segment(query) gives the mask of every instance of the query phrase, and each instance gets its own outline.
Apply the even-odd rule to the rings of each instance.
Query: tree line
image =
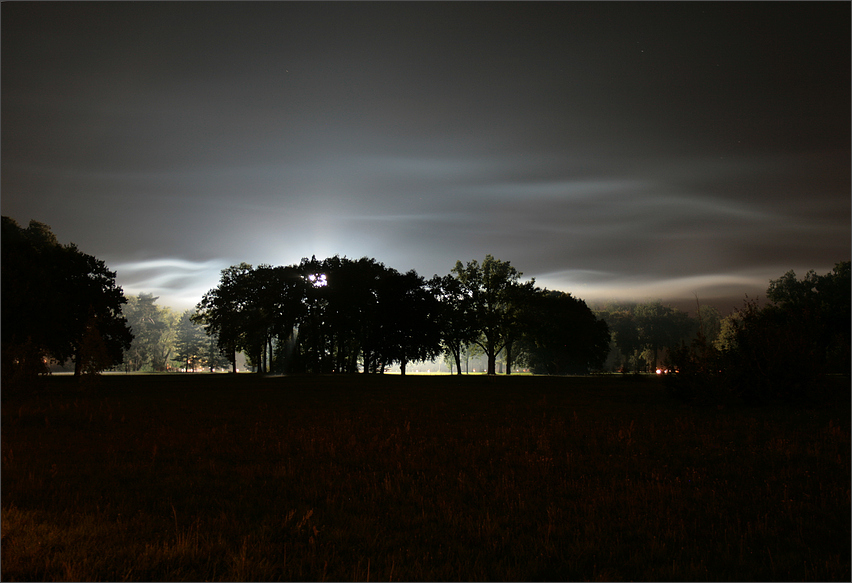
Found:
[[[212,371],[228,367],[229,363],[220,352],[215,337],[206,334],[204,328],[196,324],[192,319],[195,311],[191,309],[179,313],[170,308],[158,306],[156,302],[158,298],[152,294],[143,292],[135,296],[129,296],[124,312],[134,336],[129,348],[125,351],[122,369],[126,371],[166,372],[182,370],[186,372],[193,372],[206,369]]]
[[[178,314],[156,305],[156,297],[150,294],[126,297],[115,281],[116,273],[108,269],[103,261],[82,252],[73,244],[61,245],[48,225],[32,220],[26,228],[20,227],[13,219],[3,216],[2,222],[2,377],[6,388],[28,382],[36,375],[48,373],[52,364],[64,365],[70,362],[76,376],[92,375],[107,369],[164,371],[182,367],[186,370],[194,370],[202,365],[224,366],[225,361],[204,332],[190,320],[193,310]]]
[[[645,303],[610,303],[592,311],[598,320],[606,323],[610,332],[606,359],[596,370],[607,372],[649,372],[670,367],[670,352],[694,341],[700,333],[710,342],[721,347],[729,343],[732,324],[738,317],[738,312],[724,319],[714,306],[700,305],[696,317],[657,301]],[[231,363],[219,350],[216,335],[209,335],[192,310],[177,312],[157,305],[157,297],[145,292],[129,297],[123,312],[135,337],[124,357],[123,370],[157,372],[176,370],[192,371],[231,368]],[[500,373],[511,365],[512,370],[523,369],[546,374],[550,371],[582,371],[583,367],[557,362],[555,350],[547,363],[546,343],[539,341],[539,351],[531,350],[521,334],[521,340],[498,352],[495,360]],[[558,317],[560,303],[568,306],[572,303],[561,297],[561,292],[545,292],[536,306],[528,305],[525,310],[525,319],[538,312],[539,337],[568,341],[561,332],[572,323]],[[483,371],[482,358],[488,359],[484,350],[474,339],[466,339],[460,334],[453,335],[445,334],[438,355],[453,373],[470,369],[466,364],[470,360]],[[450,317],[449,302],[442,307],[448,311],[442,321],[443,329],[463,324],[464,310],[454,318]],[[284,362],[273,352],[273,362],[266,365],[270,372],[280,371]],[[444,276],[441,283],[445,289],[459,288],[455,276]],[[257,371],[257,366],[249,356],[247,364]],[[583,342],[583,336],[577,335],[574,342]],[[551,330],[545,334],[541,330],[549,326]],[[589,313],[576,311],[588,318]],[[278,348],[278,340],[273,340],[274,347]]]
[[[237,352],[244,352],[258,372],[306,372],[315,373],[350,372],[384,372],[390,365],[398,364],[403,375],[409,362],[431,360],[442,354],[455,363],[456,374],[461,374],[461,356],[466,347],[474,344],[487,356],[487,373],[495,374],[498,355],[505,355],[507,375],[520,360],[551,374],[584,373],[602,366],[608,350],[609,334],[606,323],[596,317],[583,301],[568,294],[535,287],[534,280],[520,282],[521,274],[510,263],[487,255],[483,261],[457,262],[450,274],[426,280],[413,270],[402,273],[371,258],[352,259],[336,256],[322,260],[305,258],[298,265],[280,266],[239,264],[223,270],[219,285],[205,294],[192,318],[214,336],[220,349],[235,367]]]
[[[812,398],[825,375],[850,375],[850,334],[852,330],[850,261],[836,263],[831,272],[819,276],[812,269],[800,280],[792,269],[780,278],[771,281],[765,295],[770,302],[762,307],[757,300],[746,298],[743,307],[722,321],[717,339],[713,341],[704,334],[700,334],[689,344],[684,344],[671,354],[671,361],[679,373],[668,379],[670,392],[683,400],[722,403],[734,400],[756,403],[771,401],[797,402]]]
[[[607,357],[609,338],[608,325],[572,294],[537,288],[533,280],[521,282],[521,274],[511,264],[488,255],[483,262],[457,262],[450,274],[425,280],[413,270],[402,273],[371,258],[352,259],[336,256],[319,261],[314,257],[289,266],[250,265],[243,263],[222,270],[219,285],[205,294],[195,309],[178,314],[156,305],[157,298],[149,293],[127,298],[104,262],[79,250],[74,244],[61,245],[48,226],[33,220],[23,229],[10,217],[2,217],[2,368],[4,381],[46,373],[51,363],[73,363],[75,376],[109,369],[131,371],[230,367],[236,371],[237,353],[245,353],[248,364],[261,373],[305,372],[310,373],[352,372],[381,373],[396,363],[404,375],[409,362],[431,360],[442,354],[461,375],[461,357],[475,347],[487,357],[487,372],[495,375],[498,356],[505,360],[507,374],[520,362],[546,374],[586,373],[600,368]]]
[[[850,261],[838,263],[832,272],[820,276],[811,270],[800,280],[793,271],[769,283],[766,306],[747,298],[743,307],[724,319],[712,306],[700,306],[694,317],[659,302],[640,304],[610,303],[595,311],[569,293],[539,288],[508,263],[487,255],[483,261],[457,262],[449,274],[425,279],[412,270],[402,273],[371,258],[303,259],[299,264],[277,267],[242,263],[222,270],[219,285],[206,293],[195,308],[179,314],[156,305],[157,298],[149,293],[127,298],[104,262],[70,245],[60,244],[48,226],[32,220],[26,229],[6,216],[2,218],[2,370],[4,382],[48,372],[50,362],[72,362],[76,376],[105,370],[236,369],[238,353],[245,353],[248,364],[261,373],[381,373],[396,364],[404,375],[408,363],[443,357],[461,375],[463,356],[479,352],[487,358],[487,373],[495,375],[499,359],[508,375],[519,365],[541,374],[583,374],[597,370],[631,372],[669,370],[671,393],[687,400],[738,398],[754,401],[772,397],[791,398],[806,395],[822,375],[850,373]]]
[[[668,356],[672,350],[692,341],[701,332],[712,342],[716,342],[719,336],[723,319],[719,311],[713,306],[697,304],[696,316],[664,304],[660,301],[642,303],[611,302],[596,310],[596,314],[606,322],[611,333],[610,350],[605,366],[607,371],[630,372],[652,372],[668,369]]]

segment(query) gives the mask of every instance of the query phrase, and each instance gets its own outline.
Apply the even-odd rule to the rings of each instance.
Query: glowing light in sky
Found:
[[[769,281],[788,271],[825,273],[850,256],[849,3],[669,3],[663,11],[652,3],[626,3],[616,11],[606,3],[495,3],[230,3],[110,3],[91,9],[84,3],[4,3],[2,212],[25,226],[31,218],[51,226],[58,239],[106,261],[126,294],[153,293],[163,306],[189,310],[220,281],[221,269],[242,263],[285,266],[309,257],[370,257],[402,272],[414,269],[423,277],[448,274],[455,263],[495,255],[547,288],[567,291],[587,301],[718,300],[725,310],[764,292]],[[310,285],[323,288],[328,283],[316,273]]]

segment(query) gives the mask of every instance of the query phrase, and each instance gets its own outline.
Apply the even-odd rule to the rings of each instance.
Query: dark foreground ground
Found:
[[[834,400],[815,407],[691,408],[667,399],[657,379],[512,377],[260,377],[223,375],[104,376],[95,387],[80,392],[71,378],[51,377],[35,397],[4,397],[2,408],[2,580],[708,580],[850,580],[850,405],[848,380],[838,381]]]

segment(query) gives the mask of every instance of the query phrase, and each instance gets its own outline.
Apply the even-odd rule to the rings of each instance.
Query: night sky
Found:
[[[236,263],[290,265],[312,255],[369,256],[403,272],[412,268],[425,277],[448,274],[455,263],[495,255],[550,289],[562,289],[593,303],[609,298],[715,303],[725,314],[789,270],[826,272],[850,255],[850,3],[309,3],[37,3],[2,3],[2,212],[25,226],[31,218],[50,225],[58,238],[106,261],[127,294],[150,292],[175,309],[191,308],[219,279],[219,270]]]

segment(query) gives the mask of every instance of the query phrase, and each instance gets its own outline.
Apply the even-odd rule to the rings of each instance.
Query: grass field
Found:
[[[2,409],[2,580],[601,580],[850,580],[850,397],[848,379],[838,380],[832,400],[817,407],[692,408],[667,399],[657,379],[448,376],[338,376],[260,378],[248,375],[103,376],[91,389],[80,391],[71,377],[50,377],[36,396],[4,398]]]

